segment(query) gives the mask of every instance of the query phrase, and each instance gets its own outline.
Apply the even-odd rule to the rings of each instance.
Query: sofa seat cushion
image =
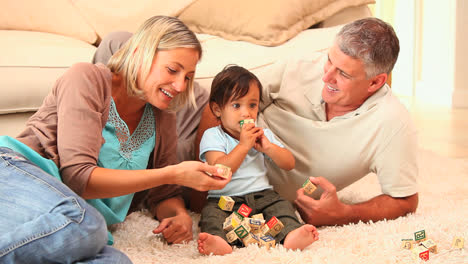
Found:
[[[56,79],[63,74],[66,69],[76,62],[90,62],[95,52],[96,47],[83,41],[59,35],[48,33],[28,31],[0,30],[0,50],[6,51],[0,57],[0,80],[2,80],[2,98],[0,101],[0,114],[33,111],[38,109],[46,95],[51,89]]]

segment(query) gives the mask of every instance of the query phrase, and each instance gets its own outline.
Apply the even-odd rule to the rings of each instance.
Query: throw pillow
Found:
[[[282,0],[257,0],[253,1],[249,0],[226,1],[212,0],[198,0],[183,10],[179,18],[190,27],[194,32],[215,35],[231,40],[237,40],[246,41],[265,46],[276,46],[285,42],[295,36],[300,32],[319,22],[348,7],[364,5],[376,2],[372,0],[290,0],[286,1]]]

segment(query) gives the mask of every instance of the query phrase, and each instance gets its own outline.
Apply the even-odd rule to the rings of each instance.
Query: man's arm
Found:
[[[297,191],[297,197],[295,202],[303,220],[308,223],[316,226],[335,225],[343,225],[351,223],[375,221],[386,219],[394,219],[416,211],[418,203],[418,195],[417,193],[410,196],[399,198],[392,197],[384,194],[377,196],[365,202],[354,204],[347,204],[343,203],[338,199],[335,186],[323,177],[310,177],[311,182],[323,188],[324,191],[318,201],[304,194],[303,187]]]

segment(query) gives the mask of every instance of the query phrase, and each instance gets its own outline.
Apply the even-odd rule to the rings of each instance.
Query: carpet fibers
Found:
[[[468,160],[458,160],[446,158],[425,150],[419,150],[420,178],[419,205],[416,213],[393,220],[353,224],[337,227],[319,227],[319,240],[302,251],[287,250],[280,245],[269,250],[254,245],[244,248],[235,248],[232,254],[221,256],[204,256],[198,253],[197,244],[199,215],[192,212],[194,236],[194,241],[181,245],[167,245],[160,235],[154,235],[151,231],[159,224],[146,212],[135,212],[128,216],[125,222],[113,226],[114,246],[127,254],[134,263],[168,263],[172,264],[183,263],[285,263],[289,264],[318,263],[370,263],[374,264],[405,263],[468,263]],[[430,254],[428,262],[413,260],[410,250],[401,249],[401,239],[414,237],[414,231],[425,230],[427,237],[437,243],[439,254]],[[354,203],[366,200],[380,193],[380,189],[375,175],[369,175],[338,193],[341,201]],[[453,237],[464,237],[465,247],[461,249],[452,249]]]

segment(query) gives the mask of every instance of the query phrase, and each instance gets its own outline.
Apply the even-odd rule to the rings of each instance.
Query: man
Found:
[[[287,62],[278,63],[275,70],[258,74],[265,89],[264,107],[259,119],[259,125],[269,127],[293,153],[296,159],[296,168],[289,172],[282,171],[273,166],[269,166],[270,181],[279,193],[294,201],[304,221],[317,226],[326,225],[340,225],[362,221],[393,219],[415,211],[418,203],[417,184],[417,146],[415,129],[407,111],[393,94],[386,81],[397,59],[399,51],[399,42],[392,27],[388,24],[376,18],[365,18],[346,25],[341,29],[326,56],[315,54],[306,59],[292,59]],[[358,180],[369,173],[375,173],[380,182],[382,194],[360,204],[345,204],[338,199],[336,192]],[[314,184],[320,187],[314,194],[314,198],[305,195],[301,186],[309,176]],[[316,70],[318,65],[324,65],[323,72]]]
[[[396,218],[415,211],[418,203],[417,184],[417,145],[415,128],[406,109],[393,94],[386,82],[399,54],[399,42],[392,27],[378,18],[367,18],[344,25],[327,54],[317,53],[302,54],[304,58],[281,61],[262,72],[256,73],[263,85],[263,103],[257,125],[270,128],[296,158],[296,169],[286,172],[267,162],[270,182],[281,195],[294,202],[304,221],[315,226],[336,225]],[[370,173],[376,173],[383,193],[359,204],[345,204],[338,199],[337,192]],[[198,136],[207,128],[216,124],[209,110],[204,110]],[[305,195],[301,185],[309,178],[318,188],[311,197]]]

